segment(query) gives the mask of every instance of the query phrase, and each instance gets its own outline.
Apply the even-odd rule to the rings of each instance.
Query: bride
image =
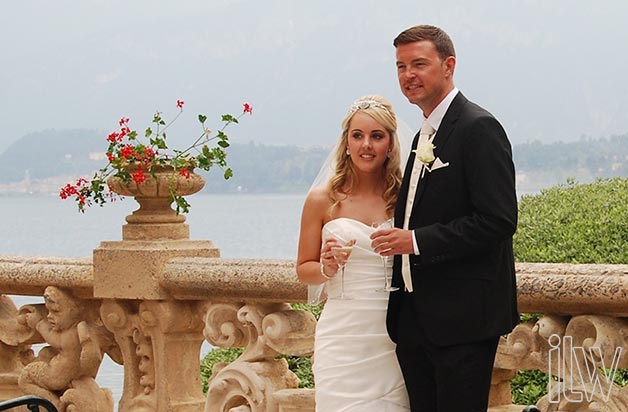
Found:
[[[388,292],[383,291],[385,273],[390,271],[392,262],[388,263],[372,250],[369,236],[374,230],[372,225],[391,220],[401,180],[399,141],[397,137],[397,120],[390,103],[379,95],[364,96],[354,102],[342,123],[342,134],[329,162],[319,176],[320,182],[308,194],[303,207],[297,261],[297,273],[301,281],[309,285],[309,291],[319,293],[325,288],[327,299],[316,328],[313,368],[316,391],[316,411],[321,412],[409,412],[408,397],[396,356],[394,343],[389,339],[385,326]],[[339,246],[352,246],[343,250]]]

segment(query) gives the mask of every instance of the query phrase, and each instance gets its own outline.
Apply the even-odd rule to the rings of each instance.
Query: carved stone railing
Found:
[[[94,379],[103,356],[107,355],[124,367],[123,394],[117,409],[121,411],[149,410],[154,411],[288,411],[300,392],[299,409],[308,403],[313,411],[312,391],[299,391],[297,378],[278,355],[308,355],[312,353],[315,319],[310,312],[293,310],[287,302],[304,302],[307,289],[296,280],[294,261],[231,260],[209,257],[161,258],[156,276],[144,267],[134,273],[130,264],[124,273],[122,261],[110,263],[119,271],[110,275],[135,275],[136,279],[108,280],[109,289],[97,288],[93,264],[87,259],[0,256],[0,347],[0,398],[11,398],[27,393],[41,396],[51,400],[59,410],[110,411],[114,408],[111,391],[98,387]],[[245,347],[244,353],[233,363],[216,367],[206,396],[202,394],[200,380],[200,349],[204,340],[217,347]],[[45,304],[26,305],[18,309],[7,295],[44,296]],[[30,345],[37,343],[47,344],[36,359]],[[126,286],[135,281],[134,293],[150,296],[133,299]],[[141,250],[143,260],[156,251]],[[175,243],[174,248],[185,249],[187,243]],[[144,245],[138,243],[129,245],[140,250]],[[166,246],[163,242],[156,250]]]
[[[522,263],[517,265],[518,304],[522,313],[539,314],[537,319],[519,325],[500,342],[494,370],[492,401],[496,405],[510,400],[509,382],[517,370],[540,370],[551,375],[548,387],[548,394],[540,399],[538,406],[543,412],[566,411],[579,412],[592,411],[628,411],[628,387],[622,388],[612,382],[613,372],[618,368],[628,368],[628,276],[628,265],[598,265],[530,264]]]
[[[95,252],[95,260],[82,259],[0,256],[0,360],[0,394],[4,399],[33,393],[53,400],[61,411],[111,411],[114,407],[110,390],[98,386],[94,379],[103,356],[107,355],[124,368],[123,392],[118,411],[235,412],[263,412],[314,411],[313,390],[299,390],[297,378],[278,355],[308,356],[312,351],[315,321],[311,313],[293,310],[288,303],[306,301],[306,288],[297,281],[293,261],[220,259],[210,244],[200,242],[204,252],[197,254],[187,241],[146,249],[146,243],[138,241],[109,245],[113,253]],[[549,394],[538,403],[542,411],[628,411],[628,393],[622,388],[607,384],[604,372],[595,367],[603,364],[608,369],[628,367],[628,322],[628,265],[569,265],[517,264],[520,311],[530,313],[543,313],[538,321],[522,324],[501,340],[495,365],[490,411],[521,411],[522,407],[511,405],[509,381],[519,369],[539,369],[563,378],[562,386],[552,380]],[[204,341],[216,347],[244,347],[244,352],[235,362],[215,366],[206,396],[201,393],[199,366],[200,348]],[[7,295],[45,296],[45,303],[16,307]],[[134,249],[143,258],[139,261],[107,260],[113,257],[127,258]],[[35,357],[30,345],[38,343],[49,345]],[[102,269],[96,274],[96,265],[113,268],[110,272]],[[107,286],[97,284],[101,278]]]

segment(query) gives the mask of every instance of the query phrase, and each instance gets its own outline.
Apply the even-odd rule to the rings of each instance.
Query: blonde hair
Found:
[[[355,188],[357,175],[350,157],[345,153],[348,145],[348,133],[350,123],[355,113],[360,112],[367,114],[384,127],[389,134],[392,145],[391,150],[384,164],[382,171],[385,187],[383,198],[386,202],[386,211],[391,214],[394,212],[398,191],[401,184],[400,153],[399,141],[397,135],[397,123],[396,116],[389,101],[378,95],[368,95],[360,98],[353,103],[349,113],[342,121],[342,131],[335,156],[336,164],[335,174],[329,181],[329,190],[332,203],[329,209],[330,214],[349,193]]]

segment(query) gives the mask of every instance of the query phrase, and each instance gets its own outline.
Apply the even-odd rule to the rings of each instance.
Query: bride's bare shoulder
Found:
[[[306,198],[305,203],[306,207],[308,206],[312,207],[321,208],[325,209],[331,206],[332,202],[329,189],[326,185],[322,185],[314,188],[310,190]]]

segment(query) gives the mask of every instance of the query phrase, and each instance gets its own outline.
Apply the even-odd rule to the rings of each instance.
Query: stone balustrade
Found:
[[[104,242],[91,259],[0,256],[0,396],[5,399],[30,393],[51,399],[60,410],[110,412],[114,407],[110,390],[98,386],[94,380],[103,357],[108,356],[124,368],[123,395],[117,407],[119,411],[195,412],[281,412],[314,410],[313,390],[298,389],[298,380],[279,355],[307,356],[312,353],[315,318],[308,312],[293,310],[289,303],[306,301],[306,288],[296,280],[294,261],[277,260],[244,260],[222,259],[210,243],[200,243],[201,254],[186,240],[168,240],[154,247],[155,241]],[[520,311],[539,314],[537,319],[521,324],[500,342],[493,377],[490,411],[522,411],[522,406],[512,406],[509,382],[518,369],[540,369],[563,379],[550,382],[550,391],[538,404],[544,411],[628,411],[628,391],[606,380],[614,368],[628,368],[628,298],[628,265],[579,265],[518,263],[517,268]],[[233,363],[216,365],[206,396],[201,391],[199,367],[200,348],[204,341],[216,347],[244,347],[244,353]],[[8,295],[42,296],[45,303],[16,307]],[[35,344],[46,344],[35,357],[31,346]]]

